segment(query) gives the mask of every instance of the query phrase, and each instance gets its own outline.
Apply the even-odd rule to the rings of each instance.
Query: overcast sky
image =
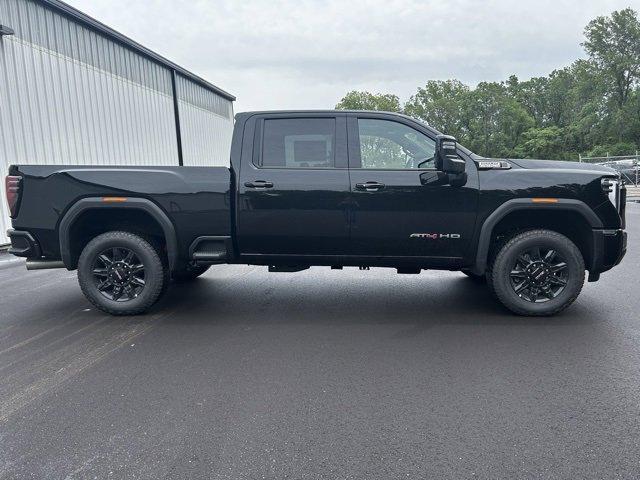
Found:
[[[457,78],[471,85],[484,80],[502,80],[514,73],[521,79],[546,74],[584,55],[580,44],[584,27],[591,18],[630,6],[640,11],[640,0],[326,0],[65,0],[70,4],[238,97],[234,111],[289,108],[332,108],[347,91],[357,89],[396,94],[405,100],[429,79]]]

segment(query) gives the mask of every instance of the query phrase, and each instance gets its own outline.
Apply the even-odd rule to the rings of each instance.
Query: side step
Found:
[[[311,267],[307,265],[271,265],[267,268],[269,272],[297,272],[305,270]]]
[[[233,248],[230,237],[224,236],[202,236],[197,238],[191,245],[189,250],[190,258],[199,264],[223,263],[232,257]]]
[[[397,268],[397,273],[400,274],[420,274],[422,269],[421,268],[409,267],[400,267],[402,268]]]

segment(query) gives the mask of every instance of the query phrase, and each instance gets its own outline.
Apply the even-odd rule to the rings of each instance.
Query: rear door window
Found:
[[[335,152],[336,122],[335,118],[299,118],[297,119],[268,119],[264,120],[262,153],[258,166],[263,168],[318,169],[335,168]]]

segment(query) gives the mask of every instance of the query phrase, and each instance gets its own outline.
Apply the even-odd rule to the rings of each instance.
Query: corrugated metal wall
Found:
[[[233,111],[231,102],[201,87],[179,75],[176,79],[176,87],[179,104],[180,119],[182,136],[183,156],[184,165],[197,166],[218,166],[229,165],[229,160],[232,131]]]
[[[9,164],[178,165],[178,154],[171,80],[171,70],[43,5],[36,0],[0,0],[0,23],[15,29],[15,35],[0,37],[0,175],[5,176]],[[178,75],[176,85],[178,92],[184,165],[228,165],[233,116],[232,102]],[[6,242],[5,231],[10,225],[5,199],[1,200],[0,243]]]

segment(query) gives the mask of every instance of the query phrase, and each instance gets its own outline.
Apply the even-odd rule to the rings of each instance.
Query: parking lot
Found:
[[[586,287],[574,306],[557,317],[542,319],[513,317],[492,298],[486,288],[455,272],[424,272],[420,275],[396,275],[394,271],[315,268],[304,272],[269,274],[264,267],[218,266],[192,284],[175,284],[151,314],[132,318],[109,317],[94,309],[82,296],[74,273],[61,270],[27,272],[21,264],[0,262],[0,478],[231,478],[639,478],[640,472],[640,336],[639,264],[640,204],[628,204],[629,253],[621,266]]]

